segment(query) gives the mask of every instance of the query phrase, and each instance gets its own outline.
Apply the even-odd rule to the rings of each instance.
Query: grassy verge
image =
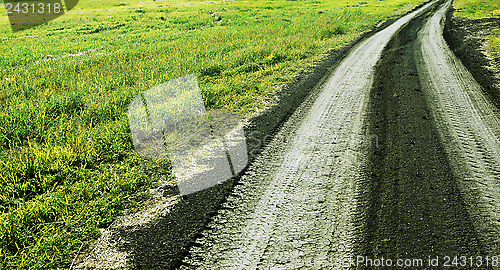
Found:
[[[362,2],[358,0],[238,1],[202,4],[195,1],[126,1],[110,0],[105,3],[98,1],[83,1],[71,12],[48,24],[14,34],[10,32],[6,18],[0,18],[0,45],[3,55],[0,59],[0,269],[53,269],[70,266],[73,256],[99,235],[99,228],[105,228],[125,210],[132,211],[147,197],[144,191],[161,182],[173,182],[168,161],[144,160],[133,151],[126,114],[128,103],[139,93],[168,80],[193,73],[197,74],[207,107],[235,112],[245,117],[257,114],[273,102],[275,94],[283,84],[293,79],[303,69],[321,58],[324,52],[341,46],[379,22],[407,11],[422,0],[393,0]]]
[[[473,19],[492,18],[496,18],[500,20],[500,2],[496,0],[455,0],[454,6],[457,11],[454,15]],[[500,28],[490,33],[487,37],[487,44],[486,48],[487,52],[492,59],[494,59],[494,63],[497,71],[500,71]]]

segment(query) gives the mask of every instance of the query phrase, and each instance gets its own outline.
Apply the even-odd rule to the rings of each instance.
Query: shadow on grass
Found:
[[[168,214],[136,230],[129,230],[133,228],[121,228],[114,237],[121,238],[120,242],[123,243],[119,249],[130,253],[131,263],[135,269],[172,269],[181,264],[183,256],[198,237],[207,222],[216,212],[232,188],[233,184],[236,180],[232,179],[216,186],[196,193],[183,196],[180,202],[175,205]],[[163,196],[171,197],[169,192]]]

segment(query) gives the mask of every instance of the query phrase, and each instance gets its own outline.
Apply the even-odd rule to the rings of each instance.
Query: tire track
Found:
[[[369,179],[365,174],[371,136],[366,134],[367,115],[366,111],[375,74],[375,68],[385,47],[396,33],[413,19],[431,8],[437,2],[432,2],[403,17],[385,29],[368,38],[353,49],[328,78],[321,83],[306,102],[298,109],[243,178],[228,201],[191,250],[182,268],[223,269],[290,269],[297,268],[332,269],[336,260],[354,256],[364,235]]]
[[[455,177],[451,168],[444,148],[439,139],[438,131],[432,118],[428,101],[424,93],[416,70],[415,45],[422,26],[428,22],[434,12],[429,13],[414,20],[399,33],[388,45],[378,66],[369,110],[371,117],[369,124],[370,133],[381,134],[381,143],[384,147],[380,149],[374,149],[371,158],[372,183],[371,188],[371,203],[367,225],[366,254],[373,258],[422,258],[452,256],[487,256],[485,245],[480,241],[479,232],[475,230],[473,220],[457,183],[459,179]]]
[[[474,226],[489,254],[497,255],[500,250],[500,118],[494,105],[484,94],[480,86],[459,60],[451,51],[443,37],[443,32],[445,16],[452,4],[449,0],[445,5],[438,10],[423,27],[419,34],[418,40],[415,46],[417,67],[421,83],[442,142],[458,185],[473,220]]]

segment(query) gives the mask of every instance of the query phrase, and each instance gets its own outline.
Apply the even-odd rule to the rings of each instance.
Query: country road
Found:
[[[454,55],[443,38],[444,19],[452,1],[433,1],[401,18],[388,27],[359,43],[320,83],[283,126],[263,152],[244,174],[225,203],[183,259],[182,269],[344,269],[338,262],[358,256],[377,258],[423,258],[426,264],[428,256],[500,256],[500,114],[468,71]],[[426,265],[412,265],[411,270]]]
[[[443,37],[442,23],[444,15],[451,3],[447,3],[432,16],[421,31],[417,44],[417,65],[422,85],[428,97],[430,106],[453,172],[459,180],[457,184],[463,194],[475,222],[477,230],[481,239],[494,254],[500,252],[500,115],[498,110],[483,94],[480,86],[466,69],[450,50]]]

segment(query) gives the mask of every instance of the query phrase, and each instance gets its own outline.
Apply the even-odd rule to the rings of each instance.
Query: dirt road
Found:
[[[338,263],[357,256],[376,258],[423,258],[427,261],[428,256],[500,256],[500,121],[498,110],[482,92],[481,88],[450,50],[442,36],[444,16],[450,5],[449,1],[445,3],[433,2],[425,5],[357,45],[333,71],[317,87],[306,101],[301,105],[243,177],[223,207],[191,249],[180,268],[223,269],[324,269],[344,268]]]
[[[415,47],[418,72],[423,89],[429,101],[429,105],[452,170],[457,179],[457,183],[464,198],[475,224],[475,228],[486,249],[498,253],[500,249],[500,118],[499,110],[494,105],[484,94],[481,87],[467,70],[451,51],[443,37],[443,30],[444,16],[451,3],[447,3],[434,14],[426,23],[420,33]]]

